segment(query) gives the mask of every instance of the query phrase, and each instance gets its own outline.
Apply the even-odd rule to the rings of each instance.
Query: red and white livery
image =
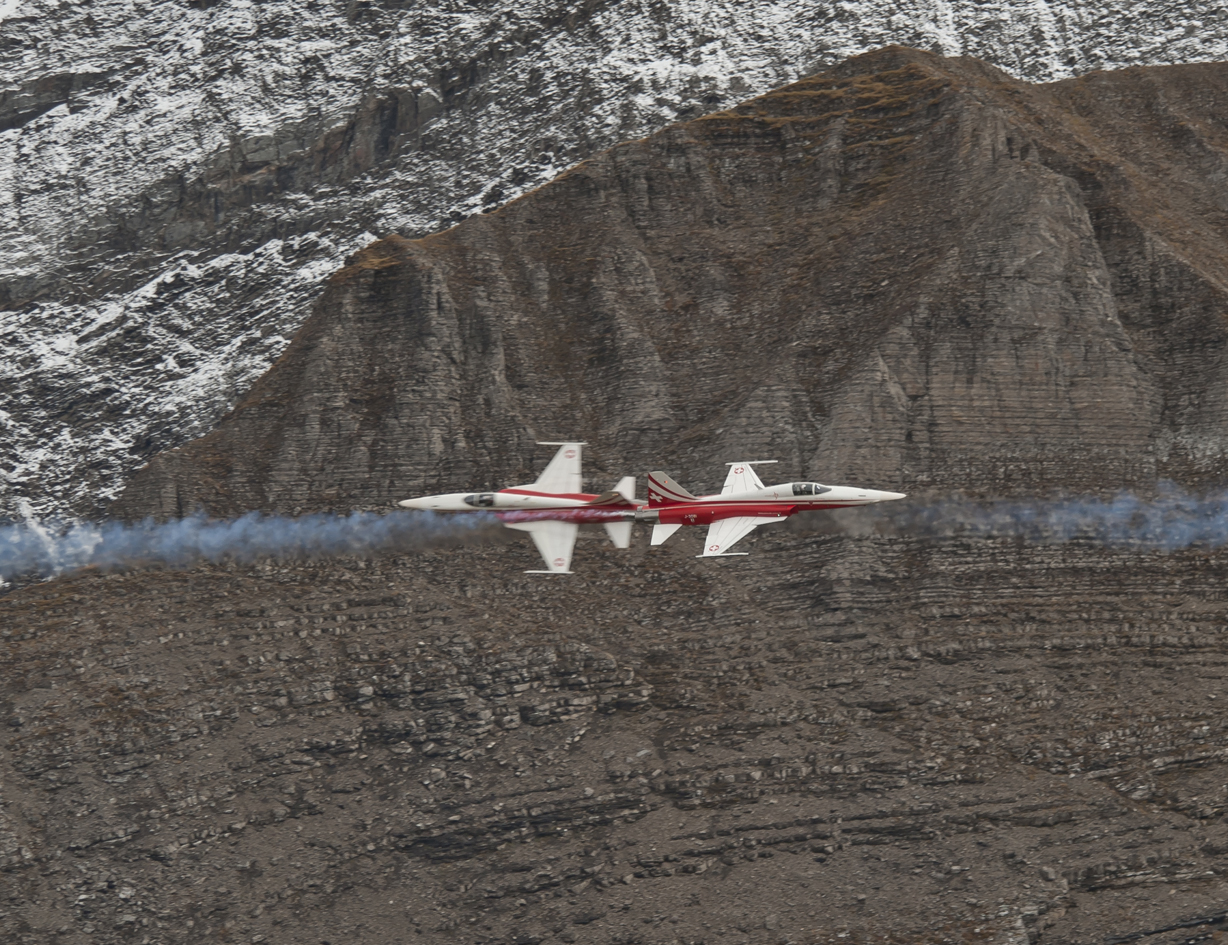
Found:
[[[781,521],[799,512],[860,506],[905,498],[904,494],[846,486],[829,486],[813,482],[792,482],[765,487],[752,466],[777,462],[771,460],[728,463],[730,469],[720,495],[695,496],[679,485],[666,473],[657,471],[649,474],[648,505],[636,515],[639,520],[654,523],[651,545],[660,545],[680,527],[707,525],[708,531],[702,557],[744,554],[728,551],[757,526]]]
[[[594,494],[582,492],[581,455],[584,442],[539,442],[543,445],[555,445],[560,448],[535,483],[492,492],[443,494],[399,501],[400,507],[423,510],[469,512],[479,511],[491,513],[508,527],[529,532],[548,569],[529,573],[569,573],[573,549],[580,524],[601,523],[617,548],[628,548],[636,510],[641,504],[634,499],[635,477],[624,477],[609,492]]]

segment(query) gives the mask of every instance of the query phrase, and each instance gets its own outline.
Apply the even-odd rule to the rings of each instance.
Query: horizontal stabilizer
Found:
[[[617,548],[625,549],[630,547],[632,533],[633,521],[605,522],[604,527],[611,541]]]
[[[659,471],[649,473],[648,504],[650,508],[665,505],[694,501],[697,497],[678,484],[666,473]]]
[[[659,545],[665,542],[675,531],[681,527],[681,524],[656,524],[653,528],[651,539],[651,546]]]

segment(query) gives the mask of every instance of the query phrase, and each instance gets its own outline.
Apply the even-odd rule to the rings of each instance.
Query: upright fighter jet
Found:
[[[813,482],[791,482],[766,487],[751,467],[777,461],[732,462],[721,493],[717,495],[695,496],[679,485],[667,474],[660,471],[649,473],[648,507],[640,512],[637,519],[654,523],[651,545],[660,545],[681,526],[709,525],[702,557],[747,554],[728,552],[730,548],[758,526],[781,521],[798,512],[859,506],[905,498],[904,494],[847,486],[829,486]]]
[[[399,501],[398,505],[405,508],[438,511],[489,512],[510,528],[529,532],[548,569],[526,573],[571,573],[570,564],[579,524],[600,522],[617,548],[629,548],[637,504],[634,497],[635,477],[624,477],[608,493],[592,494],[582,492],[581,459],[582,442],[542,442],[537,445],[557,445],[559,449],[536,482],[495,492],[443,494]]]

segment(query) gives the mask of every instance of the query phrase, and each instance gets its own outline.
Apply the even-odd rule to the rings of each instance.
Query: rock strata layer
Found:
[[[210,436],[155,458],[115,506],[125,516],[178,516],[201,506],[219,515],[250,508],[297,510],[385,503],[416,493],[526,481],[544,456],[532,441],[573,435],[590,441],[594,475],[640,474],[662,465],[701,487],[732,457],[779,458],[790,477],[860,482],[907,492],[937,488],[999,493],[1146,487],[1163,476],[1196,486],[1218,480],[1228,445],[1225,180],[1228,66],[1212,65],[1134,69],[1034,87],[983,64],[892,47],[770,94],[606,152],[506,207],[422,240],[384,239],[350,258],[284,356]]]
[[[79,575],[15,592],[0,601],[0,720],[0,937],[9,943],[246,942],[695,942],[1070,943],[1219,941],[1228,900],[1228,728],[1225,723],[1224,556],[986,540],[864,537],[792,529],[756,537],[751,558],[697,562],[698,538],[688,533],[650,551],[643,534],[626,554],[585,537],[576,558],[594,576],[545,581],[519,573],[536,562],[527,541],[493,549],[477,545],[365,560]]]
[[[735,103],[861,52],[892,42],[984,59],[1036,82],[1107,68],[1216,60],[1228,57],[1228,20],[1215,0],[1157,6],[1144,0],[1003,6],[971,0],[924,0],[905,9],[890,0],[832,4],[795,0],[605,0],[577,5],[553,0],[495,0],[483,3],[308,3],[277,0],[153,4],[124,0],[71,4],[9,0],[0,6],[0,394],[6,402],[0,421],[0,513],[98,515],[149,456],[206,432],[274,361],[306,317],[323,278],[375,234],[423,235],[521,195],[602,148]]]

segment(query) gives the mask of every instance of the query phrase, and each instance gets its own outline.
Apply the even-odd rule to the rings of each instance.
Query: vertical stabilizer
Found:
[[[574,495],[582,492],[581,454],[584,442],[542,442],[537,445],[558,445],[559,449],[533,486],[536,490],[549,493]]]
[[[626,476],[619,480],[619,482],[613,487],[613,491],[617,492],[630,503],[635,503],[635,492],[636,478],[633,476]]]
[[[649,508],[660,506],[694,501],[696,497],[678,484],[666,473],[659,471],[649,473],[648,500]]]

